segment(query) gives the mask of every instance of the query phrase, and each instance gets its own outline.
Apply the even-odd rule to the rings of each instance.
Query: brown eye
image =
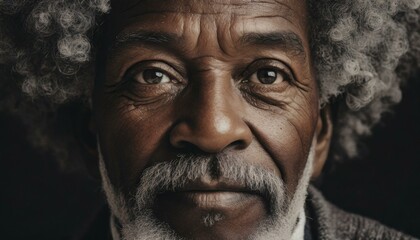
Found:
[[[142,72],[135,76],[135,78],[139,83],[146,84],[158,84],[167,83],[171,82],[171,78],[165,73],[162,71],[155,69],[145,69],[147,70],[143,70]]]
[[[254,74],[253,73],[250,77],[249,81],[258,83],[267,84],[271,84],[283,82],[284,78],[282,74],[277,71],[279,70],[267,68],[257,70]]]

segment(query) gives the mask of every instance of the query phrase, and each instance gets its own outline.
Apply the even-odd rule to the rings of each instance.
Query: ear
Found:
[[[313,165],[313,169],[312,178],[313,179],[317,178],[321,173],[328,156],[333,129],[331,114],[331,110],[330,105],[327,105],[321,109],[318,119],[316,130],[316,138],[317,142],[315,148],[315,157]]]
[[[95,126],[91,112],[90,110],[80,123],[79,128],[80,133],[79,136],[79,140],[82,146],[84,154],[84,159],[85,165],[89,174],[96,179],[100,179],[98,156],[97,148],[96,131]]]

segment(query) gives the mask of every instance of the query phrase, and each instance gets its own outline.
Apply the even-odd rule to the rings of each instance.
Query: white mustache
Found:
[[[204,156],[200,156],[189,154],[177,155],[177,158],[166,162],[162,162],[145,169],[140,179],[136,194],[137,211],[144,211],[144,209],[150,209],[157,195],[163,192],[172,192],[182,189],[189,183],[201,179],[210,177],[212,180],[219,181],[230,182],[241,186],[248,191],[256,192],[267,199],[271,213],[277,215],[286,201],[284,185],[280,177],[274,174],[274,172],[260,166],[250,164],[244,161],[228,155]]]

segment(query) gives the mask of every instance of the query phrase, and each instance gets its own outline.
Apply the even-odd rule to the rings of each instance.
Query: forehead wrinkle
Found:
[[[151,7],[141,9],[140,3],[149,3],[152,1],[137,1],[137,3],[121,11],[124,14],[129,14],[128,18],[132,18],[138,16],[138,15],[160,13],[158,14],[167,13],[183,13],[207,15],[215,15],[233,12],[241,16],[257,15],[271,12],[272,14],[273,9],[277,10],[280,14],[285,13],[289,14],[295,10],[286,3],[278,0],[270,1],[259,1],[257,2],[253,0],[246,1],[241,1],[238,3],[230,1],[210,1],[214,3],[208,7],[204,8],[200,6],[198,7],[194,4],[201,1],[178,1],[175,9],[167,7],[164,3],[168,1],[161,0],[157,1],[156,0],[151,4],[155,4],[154,8],[150,10]],[[128,13],[135,11],[138,13],[132,15]]]
[[[273,18],[279,18],[284,20],[291,24],[293,26],[299,29],[303,29],[301,25],[300,26],[299,21],[292,21],[291,15],[287,16],[288,15],[282,16],[284,15],[260,15],[262,16],[248,17],[247,18],[248,20],[259,19],[268,18],[266,19]]]
[[[208,16],[193,16],[200,19],[193,22],[198,23],[193,26],[194,30],[196,26],[198,35],[194,43],[187,44],[190,46],[195,46],[189,52],[194,56],[193,59],[194,60],[206,58],[221,59],[227,60],[226,57],[233,57],[237,54],[231,50],[237,48],[237,45],[232,35],[232,31],[236,31],[233,27],[234,24],[232,24],[234,15],[232,14],[225,14],[218,17],[215,22],[212,18],[209,22]],[[185,30],[191,31],[191,27]]]
[[[218,28],[216,33],[216,37],[219,48],[222,53],[226,55],[231,57],[235,55],[231,53],[230,53],[229,49],[236,49],[237,46],[236,46],[234,37],[232,36],[232,32],[236,32],[235,31],[233,22],[236,21],[236,17],[234,14],[230,14],[225,20],[226,24],[223,28]]]
[[[211,1],[216,6],[211,6],[212,9],[194,6],[194,3],[200,2],[202,0],[190,1],[180,1],[172,4],[177,4],[174,6],[170,6],[168,1],[159,0],[154,3],[149,2],[153,1],[137,1],[136,5],[140,5],[140,3],[150,3],[147,7],[140,9],[131,8],[132,14],[123,14],[124,18],[123,22],[131,22],[136,20],[130,20],[137,17],[144,17],[150,14],[162,15],[169,14],[180,14],[193,15],[189,17],[194,17],[194,15],[208,16],[221,15],[229,15],[230,19],[233,17],[244,17],[245,19],[280,18],[286,21],[292,25],[301,29],[306,28],[300,24],[300,21],[294,19],[299,16],[298,10],[295,10],[290,6],[289,1],[274,0],[270,1],[263,1],[255,2],[254,0],[242,1],[239,2],[235,1]],[[223,6],[221,11],[213,12],[219,8],[218,6]],[[167,6],[161,3],[168,2]],[[156,6],[154,7],[149,5],[153,4]],[[228,53],[223,48],[223,52]],[[151,15],[150,18],[154,19]]]
[[[186,11],[191,12],[192,7],[194,3],[199,1],[195,0],[191,0],[186,2],[178,1],[178,9],[173,11]],[[218,6],[216,5],[223,6],[232,7],[232,6],[236,7],[240,7],[244,5],[243,1],[240,2],[242,3],[234,3],[228,2],[230,3],[220,2],[216,2],[215,4],[214,1],[206,1],[209,2],[213,2],[211,6],[213,8],[206,8],[206,10],[210,10],[210,9],[214,10],[216,9],[212,6]],[[142,3],[144,4],[149,2],[151,1],[145,0],[138,0],[137,2],[132,5],[127,7],[127,8],[121,10],[122,13],[127,12],[137,7]],[[160,2],[164,4],[165,0],[152,0],[155,2]],[[197,11],[196,13],[205,13],[201,11],[199,12]]]
[[[262,3],[269,4],[269,6],[276,6],[278,10],[275,15],[265,15],[253,16],[247,15],[243,17],[235,12],[225,12],[219,16],[216,22],[209,16],[201,14],[195,14],[190,12],[180,13],[173,10],[166,11],[176,13],[175,18],[171,17],[172,15],[166,15],[164,19],[170,19],[165,21],[173,22],[176,18],[180,20],[176,29],[163,30],[162,32],[171,32],[179,37],[180,37],[181,42],[186,42],[182,38],[184,36],[194,28],[200,28],[192,31],[198,32],[196,40],[191,39],[191,42],[182,46],[175,41],[174,44],[177,44],[177,49],[186,54],[193,54],[197,56],[197,50],[199,50],[199,45],[204,46],[210,42],[213,46],[210,47],[214,50],[217,46],[217,52],[222,53],[226,56],[234,56],[235,54],[230,48],[232,45],[236,52],[240,46],[239,47],[237,35],[247,34],[239,29],[245,30],[243,26],[238,28],[234,25],[238,24],[241,25],[241,23],[246,25],[254,23],[250,22],[248,23],[245,21],[251,21],[254,19],[269,18],[278,18],[279,26],[281,26],[281,21],[286,21],[291,24],[293,30],[296,26],[296,21],[291,21],[290,17],[296,13],[291,7],[281,1],[262,1],[258,3]],[[187,24],[184,21],[185,18],[200,18],[199,21],[190,21],[195,23],[187,28],[183,25]],[[217,25],[216,29],[217,33],[212,34],[211,30],[214,26],[210,24],[217,22],[222,23]],[[157,17],[149,16],[144,18],[149,20],[145,22],[150,22]],[[206,22],[211,25],[211,28],[204,26],[202,22]],[[204,55],[213,54],[210,52],[206,51],[201,53]],[[223,2],[218,4],[220,5],[231,6],[227,3]],[[279,31],[275,24],[271,28],[276,31]],[[243,4],[251,6],[251,2],[247,2]],[[162,12],[154,11],[158,15],[162,15]],[[210,21],[202,19],[202,18],[210,17]],[[277,14],[280,10],[285,15]],[[183,17],[178,18],[179,14],[184,15]],[[213,38],[212,40],[206,38],[205,36]],[[272,12],[267,12],[267,14],[273,14],[273,10]],[[204,28],[206,32],[202,32]],[[244,5],[242,4],[234,4],[237,5]],[[135,27],[137,25],[131,24]],[[167,43],[160,43],[165,45]],[[301,51],[295,51],[296,53]],[[196,46],[192,48],[191,46]]]

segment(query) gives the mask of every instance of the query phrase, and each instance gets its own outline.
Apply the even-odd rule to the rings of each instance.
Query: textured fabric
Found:
[[[313,235],[312,225],[312,221],[309,219],[313,219],[307,214],[308,210],[306,210],[306,216],[308,219],[306,222],[304,232],[304,240],[314,240]]]
[[[315,233],[312,233],[317,237],[314,239],[323,240],[360,240],[407,240],[416,239],[384,226],[378,222],[355,214],[348,213],[336,207],[327,201],[325,199],[320,192],[313,187],[310,187],[308,193],[307,206],[312,213],[308,219],[307,217],[307,222],[311,221],[311,225]]]

